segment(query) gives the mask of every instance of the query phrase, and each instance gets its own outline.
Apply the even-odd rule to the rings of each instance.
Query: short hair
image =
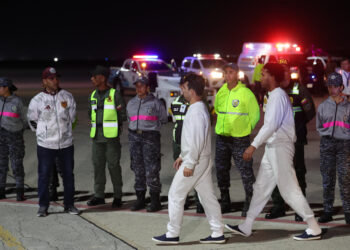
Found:
[[[197,96],[202,96],[204,92],[205,86],[205,81],[203,77],[194,73],[189,73],[189,74],[185,76],[183,81],[186,82],[188,82],[188,88],[189,90],[192,89],[194,90]]]
[[[282,65],[277,63],[268,63],[264,65],[263,69],[266,69],[269,73],[271,75],[275,78],[276,82],[280,83],[281,82],[284,80],[284,69]]]
[[[346,57],[344,58],[342,58],[340,62],[346,61],[350,62],[350,58]]]

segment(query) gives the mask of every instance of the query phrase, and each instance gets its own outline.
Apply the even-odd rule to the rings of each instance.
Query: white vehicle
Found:
[[[249,82],[247,83],[252,83],[252,79],[255,67],[259,60],[264,64],[268,62],[276,62],[282,58],[287,60],[291,66],[292,75],[290,76],[294,79],[298,78],[297,71],[297,66],[305,61],[305,56],[302,51],[300,46],[296,44],[284,43],[244,43],[243,45],[242,52],[238,59],[238,66],[240,70],[246,77]]]
[[[194,57],[185,57],[182,62],[181,67],[182,72],[193,72],[204,77],[206,81],[208,89],[212,89],[217,90],[223,85],[224,79],[224,73],[222,69],[227,62],[221,58],[219,54],[201,55],[203,54],[194,54]]]

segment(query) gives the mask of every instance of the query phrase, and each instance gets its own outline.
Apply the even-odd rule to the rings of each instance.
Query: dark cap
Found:
[[[17,89],[17,87],[13,84],[12,80],[4,77],[0,77],[0,87],[8,87],[10,91],[16,91]]]
[[[60,76],[57,72],[55,68],[51,67],[47,67],[47,69],[46,67],[42,73],[42,79],[46,79],[48,78],[53,79],[55,77],[60,77]]]
[[[145,77],[141,77],[139,78],[132,84],[136,85],[138,82],[147,86],[149,86],[149,80]]]
[[[95,69],[91,72],[92,76],[101,75],[105,76],[108,80],[110,74],[110,70],[106,67],[99,65],[97,65]]]
[[[222,69],[225,71],[225,69],[229,67],[230,68],[234,70],[239,71],[239,68],[237,64],[235,63],[229,63],[225,65]]]
[[[343,82],[342,75],[338,73],[334,72],[332,73],[330,73],[327,78],[327,85],[331,85],[338,86],[338,87],[343,85]]]

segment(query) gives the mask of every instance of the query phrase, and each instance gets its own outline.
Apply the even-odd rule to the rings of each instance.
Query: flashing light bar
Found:
[[[217,54],[201,54],[197,53],[199,54],[193,54],[193,57],[199,58],[204,59],[202,58],[213,59],[221,59],[221,58],[220,54],[216,53]]]
[[[134,55],[133,58],[136,59],[158,59],[158,55]]]

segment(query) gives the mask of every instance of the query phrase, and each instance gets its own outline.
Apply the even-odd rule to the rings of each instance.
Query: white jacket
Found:
[[[76,104],[72,94],[64,90],[59,90],[54,96],[46,92],[42,92],[33,97],[29,105],[27,117],[28,119],[29,125],[33,131],[36,131],[37,139],[37,143],[39,146],[51,149],[59,149],[66,148],[73,145],[72,125],[76,119]],[[36,123],[38,127],[34,128],[32,123]]]
[[[269,145],[288,142],[293,143],[296,141],[295,125],[292,107],[290,100],[288,96],[285,91],[280,88],[276,88],[269,93],[269,97],[267,102],[263,126],[259,131],[251,145],[257,148],[266,142]]]
[[[182,165],[190,169],[194,169],[196,165],[198,165],[200,158],[206,157],[210,158],[211,154],[211,132],[210,117],[206,105],[202,102],[197,102],[191,105],[190,106],[184,119],[181,137],[181,152],[180,156],[183,160]]]

